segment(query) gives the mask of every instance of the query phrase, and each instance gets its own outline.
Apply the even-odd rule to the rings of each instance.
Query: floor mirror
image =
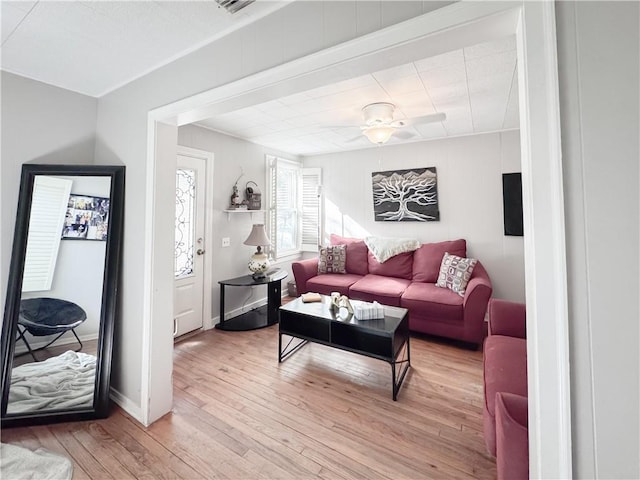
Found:
[[[25,164],[22,168],[21,180],[1,339],[2,375],[1,427],[107,417],[109,411],[109,393],[114,326],[118,312],[118,291],[123,229],[125,167],[94,165],[49,165]]]

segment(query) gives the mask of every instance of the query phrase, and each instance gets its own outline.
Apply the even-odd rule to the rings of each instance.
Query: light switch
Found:
[[[223,237],[222,240],[222,247],[229,247],[230,245],[230,238],[228,237]]]

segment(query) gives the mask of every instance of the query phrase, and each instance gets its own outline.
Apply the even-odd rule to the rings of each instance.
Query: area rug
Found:
[[[33,451],[15,445],[2,443],[0,446],[0,475],[3,479],[20,480],[71,480],[73,472],[73,464],[69,459],[61,455],[46,450],[42,448]]]

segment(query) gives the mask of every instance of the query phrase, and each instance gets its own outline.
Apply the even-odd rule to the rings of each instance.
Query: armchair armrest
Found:
[[[492,293],[492,285],[488,274],[481,263],[477,262],[472,277],[467,285],[463,301],[464,316],[465,340],[478,344],[482,343],[485,334],[484,325],[485,314],[487,310],[487,306]]]
[[[496,453],[497,479],[524,480],[529,479],[528,430],[528,401],[526,397],[504,392],[498,392],[495,400],[496,442]]]
[[[309,292],[308,291],[306,284],[308,280],[318,275],[318,257],[292,262],[292,270],[296,284],[297,291],[299,295]]]
[[[524,304],[498,299],[492,299],[489,304],[489,335],[502,335],[526,339],[526,309]]]

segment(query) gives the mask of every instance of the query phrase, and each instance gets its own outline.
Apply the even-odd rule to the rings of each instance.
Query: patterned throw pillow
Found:
[[[331,273],[335,273],[346,274],[346,245],[334,245],[332,246],[321,247],[318,264],[318,274]]]
[[[471,258],[465,258],[450,254],[445,251],[442,261],[436,286],[449,289],[457,293],[461,296],[465,295],[466,288],[476,264],[478,260]]]

